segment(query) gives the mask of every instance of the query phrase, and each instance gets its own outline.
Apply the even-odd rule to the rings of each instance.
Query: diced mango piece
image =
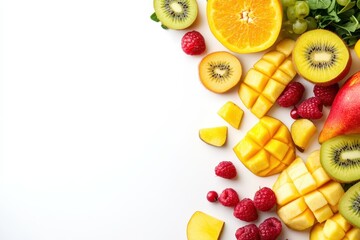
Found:
[[[292,142],[290,134],[286,126],[280,121],[274,118],[267,116],[260,118],[260,121],[251,128],[241,141],[240,141],[232,148],[239,159],[250,171],[259,176],[268,176],[276,174],[280,172],[288,166],[295,158],[295,147]],[[281,128],[281,135],[277,132]],[[274,136],[279,136],[275,140]]]
[[[352,227],[352,225],[348,222],[347,221],[340,213],[336,213],[332,218],[332,220],[336,222],[345,232],[349,231]]]
[[[353,227],[353,228],[346,233],[345,237],[349,240],[356,240],[360,239],[360,229],[358,228]]]
[[[341,184],[330,179],[321,167],[319,149],[311,153],[305,163],[299,156],[285,169],[281,173],[275,182],[272,188],[277,198],[277,212],[282,221],[289,227],[295,230],[304,230],[304,227],[310,227],[317,223],[324,222],[333,217],[338,210],[338,203],[344,192]],[[323,225],[319,225],[314,232],[310,234],[310,239],[326,239],[322,232]],[[344,235],[347,230],[347,226],[342,219],[338,217],[334,217],[334,221],[343,229]],[[304,224],[305,218],[312,224]],[[294,208],[300,208],[296,211]]]
[[[333,240],[340,240],[345,236],[345,232],[336,222],[331,219],[329,219],[325,222],[323,230],[325,236],[330,239]]]
[[[220,116],[228,123],[233,127],[237,129],[239,129],[240,124],[243,117],[244,112],[238,105],[231,101],[228,101],[219,109],[218,114]]]
[[[200,240],[198,239],[207,240],[218,240],[220,237],[225,222],[212,216],[206,213],[199,211],[197,211],[193,213],[188,222],[186,231],[187,237],[188,240]]]
[[[228,128],[225,126],[219,126],[215,127],[203,128],[199,130],[199,136],[201,140],[208,144],[213,146],[220,147],[224,145],[226,143],[227,137]]]
[[[291,53],[295,43],[295,41],[291,39],[284,39],[276,45],[275,49],[266,53],[249,69],[239,87],[238,94],[246,107],[249,108],[252,113],[259,118],[263,117],[271,108],[287,85],[295,76],[296,72],[291,60]]]

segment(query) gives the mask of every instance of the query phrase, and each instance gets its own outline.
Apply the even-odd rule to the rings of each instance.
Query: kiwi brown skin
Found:
[[[360,228],[360,182],[357,182],[346,191],[344,195],[340,198],[339,205],[339,212],[349,223],[358,228]]]
[[[360,180],[360,134],[348,134],[344,135],[340,135],[327,140],[321,144],[320,151],[320,161],[323,168],[330,177],[335,180],[342,183],[349,183],[354,182]]]

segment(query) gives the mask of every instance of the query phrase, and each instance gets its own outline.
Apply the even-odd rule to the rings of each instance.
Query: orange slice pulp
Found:
[[[280,33],[282,22],[282,8],[280,0],[207,0],[207,18],[210,29],[213,34],[218,40],[222,44],[231,51],[238,53],[251,53],[263,51],[272,46],[276,41]]]

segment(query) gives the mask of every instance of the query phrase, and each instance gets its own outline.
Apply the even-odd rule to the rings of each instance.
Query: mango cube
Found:
[[[219,109],[218,114],[221,117],[234,128],[239,129],[241,121],[243,117],[244,112],[239,106],[234,103],[230,101],[228,101]]]

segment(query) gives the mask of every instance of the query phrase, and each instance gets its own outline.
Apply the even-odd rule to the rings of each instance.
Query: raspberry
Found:
[[[282,230],[282,226],[281,221],[274,217],[269,217],[261,223],[260,223],[259,227],[260,237],[261,235],[261,240],[274,240],[280,235]]]
[[[231,179],[236,177],[237,173],[236,169],[234,165],[231,161],[221,161],[215,168],[215,174],[220,177],[226,178],[227,179]]]
[[[203,36],[202,35],[202,34],[197,31],[193,30],[195,31],[192,31],[185,33],[181,40],[181,45],[184,52],[189,55],[199,55],[205,51],[206,47],[205,41]]]
[[[295,106],[290,112],[291,119],[292,118],[295,120],[300,118],[299,113],[298,115],[297,109]]]
[[[272,209],[276,204],[276,196],[272,189],[271,189],[267,187],[262,187],[264,188],[261,188],[255,193],[254,198],[254,204],[257,209],[261,211],[268,211]]]
[[[314,85],[313,92],[316,97],[320,98],[324,106],[331,106],[336,95],[339,90],[339,85],[336,83],[328,86],[326,86]]]
[[[216,202],[218,199],[218,195],[216,191],[209,191],[207,194],[207,200],[210,202]]]
[[[249,224],[242,227],[238,228],[235,234],[236,239],[239,240],[260,240],[260,233],[258,227],[254,224]]]
[[[300,117],[310,119],[320,119],[323,115],[322,111],[323,105],[321,100],[317,97],[310,97],[302,102],[297,108],[297,112]]]
[[[241,220],[248,222],[255,221],[258,217],[257,209],[256,208],[254,204],[253,200],[252,200],[248,198],[244,198],[235,206],[233,214],[235,217]]]
[[[234,189],[230,188],[227,188],[223,190],[218,199],[221,204],[227,207],[233,207],[237,205],[239,201],[239,198],[237,193]]]
[[[299,82],[291,82],[286,86],[284,90],[281,94],[277,100],[277,102],[280,106],[284,107],[288,107],[293,106],[298,103],[301,99],[305,90],[305,87]]]

